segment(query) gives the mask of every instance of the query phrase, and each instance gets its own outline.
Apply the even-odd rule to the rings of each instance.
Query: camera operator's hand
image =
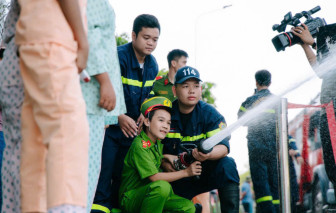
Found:
[[[298,26],[294,28],[291,29],[291,32],[295,35],[297,36],[302,40],[303,44],[309,45],[313,45],[315,42],[313,38],[310,33],[309,29],[308,28],[305,24],[302,24],[302,26]]]
[[[192,163],[185,171],[187,172],[188,176],[189,177],[194,176],[201,175],[202,169],[201,163],[198,161],[196,161]]]
[[[292,28],[291,32],[302,40],[303,44],[301,44],[301,46],[303,49],[307,58],[307,59],[312,67],[315,66],[316,62],[316,56],[312,49],[311,49],[310,45],[312,45],[315,43],[314,40],[311,35],[308,28],[305,24],[302,24],[303,27],[299,26],[294,28]]]
[[[192,154],[195,159],[201,162],[202,162],[206,160],[210,157],[210,153],[205,154],[201,152],[199,152],[197,148],[196,148],[192,150]]]

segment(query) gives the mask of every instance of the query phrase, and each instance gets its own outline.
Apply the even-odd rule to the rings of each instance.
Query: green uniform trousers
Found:
[[[190,200],[186,199],[174,194],[171,185],[166,181],[159,180],[159,181],[152,182],[147,185],[138,188],[127,192],[122,196],[121,203],[121,207],[123,212],[128,213],[133,213],[137,212],[142,213],[163,213],[161,212],[170,213],[176,213],[181,212],[190,213],[194,213],[195,209],[194,205]]]

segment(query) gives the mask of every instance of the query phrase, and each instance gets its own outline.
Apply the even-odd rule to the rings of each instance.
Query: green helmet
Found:
[[[142,114],[146,117],[150,111],[153,111],[159,109],[165,109],[169,112],[171,112],[172,106],[172,104],[170,100],[164,97],[156,96],[144,101],[141,106],[140,110]]]

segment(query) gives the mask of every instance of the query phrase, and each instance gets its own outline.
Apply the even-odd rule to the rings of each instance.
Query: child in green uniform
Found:
[[[201,165],[199,161],[194,162],[191,166],[184,170],[173,172],[162,172],[160,168],[162,159],[165,158],[172,158],[172,155],[162,155],[163,146],[161,142],[169,131],[171,119],[170,111],[172,106],[171,101],[166,98],[157,96],[147,100],[141,105],[141,113],[145,116],[144,129],[134,140],[125,158],[122,176],[122,181],[119,193],[119,201],[123,212],[159,213],[166,212],[195,212],[195,208],[193,204],[190,200],[181,197],[174,194],[170,182],[186,177],[201,175]]]

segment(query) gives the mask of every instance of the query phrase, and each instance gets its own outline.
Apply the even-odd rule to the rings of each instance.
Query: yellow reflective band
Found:
[[[205,138],[206,136],[207,135],[203,134],[195,136],[183,136],[185,137],[181,136],[181,134],[179,133],[168,133],[166,137],[168,138],[172,138],[181,139],[183,143],[184,142],[189,142],[194,141]]]
[[[213,130],[206,133],[206,137],[208,138],[214,135],[219,132],[220,132],[221,129],[219,128],[214,130]]]
[[[155,81],[156,80],[149,80],[151,81],[146,81],[145,85],[144,86],[144,87],[148,87],[153,86],[153,85]]]
[[[106,207],[96,204],[93,204],[91,210],[98,210],[106,213],[110,213],[110,210]]]
[[[176,138],[181,139],[181,134],[179,133],[169,133],[165,136],[168,138]]]
[[[245,107],[241,106],[240,109],[241,111],[246,112],[247,110]]]
[[[150,94],[153,95],[155,94],[154,91],[151,91]]]
[[[192,136],[187,136],[183,137],[182,142],[189,141],[187,142],[194,141],[205,138],[206,135],[204,134],[200,134],[202,135]]]
[[[274,109],[269,109],[264,111],[268,113],[273,113],[274,115],[275,111]]]
[[[122,82],[123,84],[127,84],[128,85],[142,87],[142,82],[141,82],[137,80],[129,79],[122,76],[121,75]]]
[[[268,201],[272,201],[273,200],[272,196],[263,196],[265,197],[258,198],[256,201],[256,203],[259,203]]]
[[[136,80],[126,78],[122,76],[121,75],[122,83],[125,84],[133,86],[142,87],[143,83],[143,82]],[[155,81],[156,80],[149,80],[148,82],[147,80],[144,86],[144,87],[148,87],[153,86],[153,85]]]
[[[278,205],[280,204],[280,200],[273,200],[272,203]]]

